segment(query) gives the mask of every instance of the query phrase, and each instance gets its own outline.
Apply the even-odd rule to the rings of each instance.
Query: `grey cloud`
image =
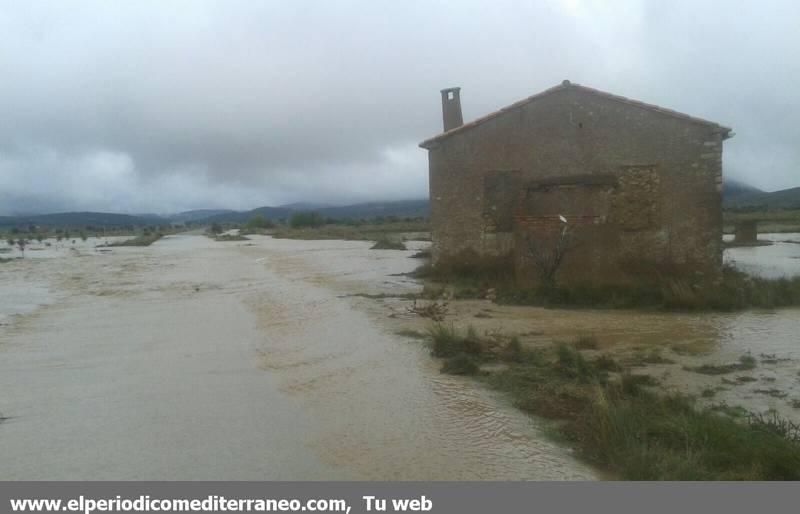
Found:
[[[465,119],[471,119],[566,79],[702,116],[733,126],[738,135],[726,147],[726,172],[768,189],[798,185],[797,85],[800,81],[800,66],[794,55],[800,44],[791,22],[800,18],[794,3],[715,3],[595,2],[572,0],[533,3],[508,1],[492,2],[100,2],[7,2],[0,10],[0,213],[36,209],[97,209],[136,212],[211,207],[243,208],[301,200],[330,203],[423,196],[427,193],[426,155],[415,143],[440,131],[439,88],[462,85]]]

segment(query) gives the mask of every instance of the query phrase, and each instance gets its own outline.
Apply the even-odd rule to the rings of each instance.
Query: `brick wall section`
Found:
[[[499,182],[491,177],[501,172],[522,191],[531,183],[574,177],[617,177],[613,187],[595,187],[590,179],[554,188],[564,199],[553,196],[553,204],[572,211],[569,215],[603,216],[602,221],[581,229],[585,242],[582,257],[568,256],[563,279],[575,281],[596,280],[616,282],[625,280],[629,262],[637,260],[657,266],[664,265],[704,274],[718,274],[722,263],[721,231],[722,135],[714,126],[680,118],[572,88],[562,89],[443,139],[429,147],[429,176],[434,265],[458,258],[465,251],[484,256],[514,255],[521,281],[526,273],[515,242],[531,221],[509,227],[502,222],[511,207],[518,221],[525,216],[552,215],[556,212],[525,213],[518,202],[510,207],[507,194],[486,186]],[[587,203],[606,210],[605,214],[580,213]],[[570,187],[586,191],[566,194]]]

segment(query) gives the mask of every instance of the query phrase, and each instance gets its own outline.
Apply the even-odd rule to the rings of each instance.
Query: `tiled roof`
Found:
[[[468,130],[501,115],[522,107],[529,103],[555,92],[571,89],[588,93],[623,103],[663,114],[687,121],[711,126],[716,128],[723,133],[723,138],[728,137],[732,129],[710,121],[651,104],[642,102],[577,84],[565,80],[560,84],[524,99],[472,121],[428,139],[418,145],[423,148],[427,148],[438,142],[451,136]]]

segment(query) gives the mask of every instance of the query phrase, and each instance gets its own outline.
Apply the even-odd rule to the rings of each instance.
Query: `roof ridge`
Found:
[[[724,133],[729,133],[732,129],[721,124],[666,108],[600,90],[565,80],[559,84],[494,111],[459,126],[443,132],[425,140],[418,145],[424,149],[432,144],[462,131],[468,130],[505,113],[519,108],[542,97],[561,90],[575,89],[644,109],[653,111],[695,123],[710,125],[718,128]]]

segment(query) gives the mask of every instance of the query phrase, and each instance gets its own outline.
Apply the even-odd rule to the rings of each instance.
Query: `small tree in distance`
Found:
[[[256,213],[248,220],[245,226],[248,229],[262,229],[273,228],[274,224],[263,216],[261,213]]]
[[[290,227],[295,228],[300,228],[309,227],[314,228],[319,227],[325,224],[325,220],[318,212],[298,212],[291,215],[289,222]]]

